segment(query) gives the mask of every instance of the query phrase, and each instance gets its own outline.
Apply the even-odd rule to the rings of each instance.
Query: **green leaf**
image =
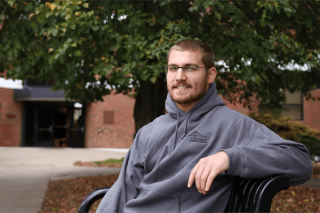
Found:
[[[277,4],[275,7],[275,8],[278,14],[280,14],[280,8]]]
[[[45,17],[41,14],[39,15],[37,15],[37,19],[41,24],[43,22]]]
[[[78,56],[82,55],[81,51],[79,50],[78,50],[74,52],[74,55]]]
[[[118,78],[118,82],[121,86],[122,85],[125,83],[126,79],[124,78],[120,78],[119,80]]]
[[[150,77],[150,82],[155,83],[157,78],[158,77],[152,77],[151,79]]]
[[[66,20],[70,19],[71,17],[70,13],[69,15],[68,13],[65,17]]]
[[[131,69],[134,69],[136,66],[136,62],[134,60],[131,64]]]
[[[89,4],[87,3],[85,3],[81,5],[85,8],[88,8],[89,6]]]
[[[92,10],[87,13],[89,17],[90,16],[94,15],[94,10]]]
[[[264,27],[267,25],[267,22],[262,19],[259,20],[261,26]],[[256,34],[256,31],[255,32]]]
[[[99,26],[94,26],[92,27],[93,31],[95,31],[99,30]]]
[[[284,7],[284,12],[286,13],[287,17],[291,17],[290,16],[292,12],[292,10],[291,9],[286,7],[285,9]]]
[[[221,14],[220,13],[215,11],[215,17],[219,20],[221,20]]]

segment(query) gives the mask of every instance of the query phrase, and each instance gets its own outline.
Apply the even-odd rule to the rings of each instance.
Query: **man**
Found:
[[[263,125],[233,110],[229,109],[217,94],[214,82],[217,72],[214,66],[215,61],[214,54],[210,47],[201,41],[187,39],[176,43],[170,50],[168,54],[168,64],[166,68],[167,86],[169,93],[165,104],[168,114],[159,117],[139,130],[124,162],[118,179],[101,201],[96,212],[223,212],[228,202],[235,177],[250,178],[260,178],[278,174],[290,174],[290,186],[302,184],[311,178],[312,164],[308,151],[304,145],[283,139]]]

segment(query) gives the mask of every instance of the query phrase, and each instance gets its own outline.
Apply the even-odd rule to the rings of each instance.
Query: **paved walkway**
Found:
[[[98,161],[105,160],[109,158],[115,158],[119,159],[125,156],[127,150],[123,149],[112,149],[82,148],[42,148],[20,147],[0,147],[0,212],[33,212],[40,211],[41,209],[49,181],[63,179],[90,176],[114,174],[120,172],[120,168],[81,167],[72,165],[77,161]]]

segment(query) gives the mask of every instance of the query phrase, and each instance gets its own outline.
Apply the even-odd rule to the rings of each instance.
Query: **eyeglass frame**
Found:
[[[166,72],[166,69],[170,66],[177,67],[178,68],[176,72],[173,73],[177,73],[180,67],[184,73],[193,73],[191,72],[187,72],[182,68],[185,67],[197,67],[197,71],[196,69],[197,72],[199,68],[205,68],[210,69],[210,67],[199,67],[195,65],[186,65],[181,67],[174,65],[168,65],[168,66],[164,66],[166,75],[168,75],[168,72]]]

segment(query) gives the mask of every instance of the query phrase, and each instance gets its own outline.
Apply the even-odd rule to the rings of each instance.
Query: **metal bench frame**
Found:
[[[276,176],[271,176],[267,178],[257,179],[245,179],[239,178],[235,181],[229,201],[227,206],[225,212],[270,212],[273,197],[280,191],[284,190],[289,188],[289,175],[278,175]],[[104,196],[111,187],[107,187],[105,188],[97,189],[89,194],[82,202],[78,210],[81,213],[88,212],[93,203]]]

